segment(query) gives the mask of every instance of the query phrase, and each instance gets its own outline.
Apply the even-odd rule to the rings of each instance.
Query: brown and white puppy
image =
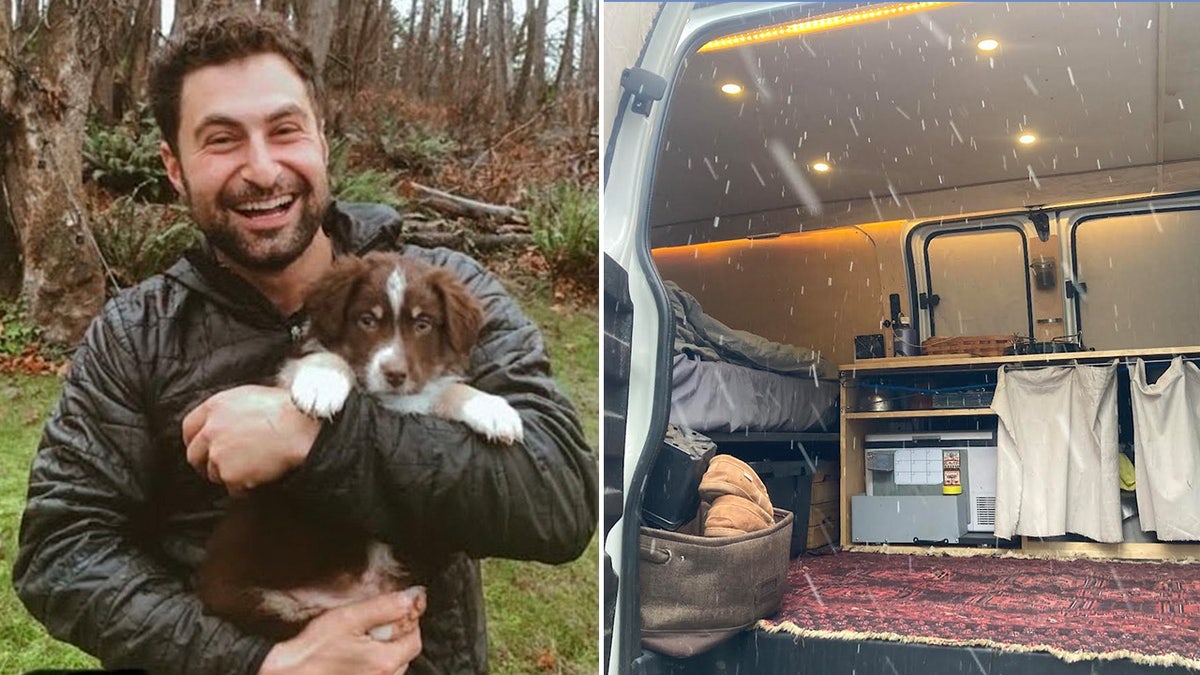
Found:
[[[488,439],[509,444],[523,439],[521,418],[503,398],[479,391],[460,380],[483,321],[481,307],[450,271],[397,255],[376,252],[361,258],[345,257],[311,290],[305,303],[310,320],[305,356],[288,362],[280,376],[280,383],[291,390],[293,400],[301,410],[317,417],[330,417],[339,411],[355,382],[387,407],[400,412],[425,413],[463,422]]]
[[[503,398],[479,391],[461,380],[484,319],[479,304],[450,271],[392,253],[370,253],[363,257],[344,256],[308,292],[305,305],[310,321],[301,356],[287,361],[278,379],[300,409],[315,417],[331,417],[340,411],[354,386],[378,398],[386,408],[402,412],[424,413],[462,422],[491,440],[512,444],[524,438],[521,417]],[[307,622],[327,610],[410,586],[413,579],[387,546],[372,539],[367,532],[333,515],[306,510],[266,486],[235,500],[208,542],[206,557],[197,574],[197,591],[208,612],[228,619],[251,633],[284,640],[297,634]],[[425,607],[424,588],[412,587],[420,612]],[[384,626],[371,633],[378,639],[389,639],[393,627]]]

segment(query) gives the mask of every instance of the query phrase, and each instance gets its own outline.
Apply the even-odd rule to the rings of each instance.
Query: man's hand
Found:
[[[320,430],[320,423],[300,412],[291,401],[289,393],[283,389],[254,385],[246,385],[215,394],[189,413],[183,420],[182,431],[188,462],[200,473],[213,482],[223,484],[229,492],[236,494],[279,478],[289,470],[303,462]]]
[[[426,606],[425,590],[419,586],[329,611],[310,622],[300,634],[290,640],[276,644],[268,654],[258,675],[357,675],[361,674],[398,675],[406,672],[411,661],[419,655],[422,646],[418,621]],[[390,627],[390,640],[382,641],[370,636],[381,634],[380,627]]]

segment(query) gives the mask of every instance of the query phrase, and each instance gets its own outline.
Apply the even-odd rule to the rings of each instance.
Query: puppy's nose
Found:
[[[389,385],[394,388],[398,388],[404,384],[407,378],[406,368],[401,364],[386,364],[382,366],[382,373]]]

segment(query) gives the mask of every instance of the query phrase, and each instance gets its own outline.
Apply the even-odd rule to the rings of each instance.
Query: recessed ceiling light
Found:
[[[991,38],[987,38],[977,42],[977,47],[982,51],[990,52],[998,48],[999,44],[997,40]]]
[[[823,173],[829,171],[831,167],[828,163],[821,161],[816,161],[811,166],[812,170]]]
[[[1025,133],[1018,137],[1018,141],[1022,144],[1028,145],[1034,143],[1037,139],[1036,135],[1029,133]]]
[[[743,90],[743,86],[731,82],[721,85],[720,90],[724,93],[730,95],[739,95]]]

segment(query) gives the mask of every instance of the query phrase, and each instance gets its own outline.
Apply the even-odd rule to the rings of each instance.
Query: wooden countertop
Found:
[[[947,355],[881,358],[859,360],[852,363],[839,366],[839,373],[851,376],[886,371],[920,370],[928,368],[966,367],[970,369],[983,368],[992,368],[1007,364],[1038,365],[1052,365],[1076,363],[1095,363],[1120,359],[1160,357],[1172,357],[1178,355],[1200,355],[1200,346],[1089,351],[1016,356],[976,357],[965,355]]]

